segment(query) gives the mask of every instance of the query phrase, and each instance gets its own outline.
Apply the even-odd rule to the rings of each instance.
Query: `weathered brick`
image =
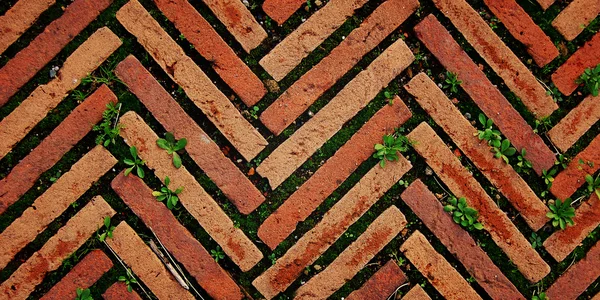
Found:
[[[274,189],[278,186],[309,158],[313,153],[338,131],[342,128],[342,126],[368,104],[372,99],[413,61],[414,57],[411,51],[401,39],[391,45],[364,70],[360,73],[349,83],[323,108],[267,157],[257,169],[258,173],[269,180],[270,185]],[[328,5],[334,3],[330,1]]]
[[[592,195],[578,207],[573,218],[574,226],[568,226],[566,229],[558,231],[545,240],[543,245],[546,250],[559,262],[565,259],[588,235],[591,232],[600,225],[600,201],[595,193],[592,193]]]
[[[496,87],[488,80],[486,76],[462,49],[449,33],[433,15],[429,15],[414,28],[417,36],[436,57],[448,71],[455,73],[462,82],[461,86],[483,112],[494,121],[496,125],[518,150],[527,147],[528,158],[532,163],[535,171],[539,176],[545,170],[550,169],[554,164],[555,158],[554,154],[543,141],[531,128]]]
[[[108,103],[117,101],[116,97],[107,86],[103,85],[91,95],[68,116],[29,154],[15,166],[7,176],[0,181],[0,214],[9,206],[14,203],[34,185],[41,175],[55,164],[85,136],[86,136],[96,123],[102,119],[102,115]]]
[[[329,89],[367,53],[376,46],[394,30],[408,18],[419,5],[418,0],[388,0],[375,9],[373,13],[363,21],[360,27],[351,32],[330,54],[313,67],[289,88],[261,114],[260,119],[274,134],[278,135],[305,111],[324,93]]]
[[[113,266],[112,261],[100,250],[93,250],[88,254],[64,277],[48,292],[40,299],[45,300],[50,300],[75,299],[77,288],[86,289],[92,285],[106,272]]]
[[[31,27],[36,20],[42,13],[56,2],[56,0],[21,0],[16,3],[0,17],[0,54],[3,52],[23,34],[27,29]]]
[[[600,96],[595,97],[590,95],[583,100],[573,109],[557,124],[550,130],[548,131],[548,135],[554,145],[562,151],[565,152],[599,120],[600,120]]]
[[[428,295],[423,289],[420,285],[414,285],[402,298],[402,299],[407,300],[431,300],[431,299]]]
[[[56,78],[47,84],[38,86],[22,103],[0,122],[0,158],[4,157],[12,148],[19,141],[28,133],[54,108],[62,101],[69,91],[77,87],[82,79],[96,68],[121,45],[121,40],[106,27],[102,27],[93,34],[66,59]],[[3,78],[0,82],[5,82]],[[0,84],[1,88],[5,84]]]
[[[441,254],[437,253],[433,246],[429,243],[424,235],[417,230],[403,243],[400,249],[408,259],[439,292],[446,299],[482,299],[466,281]]]
[[[295,192],[273,213],[267,218],[259,228],[258,235],[272,250],[296,229],[297,224],[305,219],[368,158],[373,154],[373,144],[380,143],[383,135],[392,133],[394,128],[399,127],[413,115],[406,105],[396,96],[392,105],[386,105],[379,111],[360,129],[330,158]]]
[[[514,0],[483,0],[489,9],[497,16],[513,37],[523,44],[538,66],[542,67],[554,60],[559,54],[558,50],[551,40],[531,18],[519,4]]]
[[[364,5],[368,1],[364,0],[331,0],[323,7],[316,12],[305,22],[289,35],[259,61],[260,65],[277,81],[281,80],[318,46],[345,22],[347,18],[351,17],[355,11]]]
[[[351,279],[384,247],[403,229],[406,224],[406,219],[399,209],[394,206],[392,206],[375,219],[358,239],[347,248],[324,270],[312,278],[305,284],[297,290],[296,297],[300,299],[326,299]],[[392,290],[387,295],[383,295],[382,299],[386,299],[394,291],[397,286],[391,286]],[[377,294],[371,294],[367,299],[377,299]],[[396,264],[392,260],[391,264]]]
[[[125,222],[121,222],[113,231],[113,238],[106,239],[106,242],[110,247],[143,283],[160,299],[196,299],[177,282],[159,259],[129,225]]]
[[[185,150],[204,172],[209,176],[225,195],[238,209],[242,214],[248,214],[255,210],[266,198],[237,167],[233,162],[222,153],[219,147],[179,105],[171,96],[141,64],[135,57],[129,56],[118,65],[114,72],[140,100],[160,123],[164,126],[166,130],[173,133],[177,139],[186,138],[188,142]]]
[[[247,161],[255,157],[268,143],[260,134],[240,113],[226,96],[214,85],[210,79],[166,32],[160,26],[138,1],[132,0],[123,6],[117,13],[117,18],[124,27],[137,38],[139,42],[170,77],[181,87],[196,106],[202,110],[207,117],[241,154]]]
[[[536,0],[538,4],[542,7],[543,10],[545,10],[551,6],[556,0]]]
[[[442,90],[423,72],[415,76],[404,88],[415,97],[417,101],[434,120],[438,123],[457,145],[482,173],[499,191],[503,193],[512,204],[521,214],[529,226],[536,231],[546,224],[548,220],[546,214],[549,210],[528,185],[510,165],[505,163],[502,159],[495,158],[488,145],[482,142],[473,134],[478,132],[444,94]]]
[[[592,68],[600,63],[600,33],[597,33],[580,48],[562,65],[554,72],[551,78],[554,85],[558,88],[560,92],[566,95],[569,95],[576,90],[579,85],[576,81],[577,81],[586,68]]]
[[[526,279],[532,282],[537,282],[550,272],[550,268],[519,231],[507,216],[487,194],[481,186],[440,138],[426,123],[422,123],[407,136],[416,143],[412,147],[425,159],[427,163],[456,197],[465,197],[470,206],[479,211],[479,220],[490,234],[492,239],[506,254],[514,263]]]
[[[135,291],[128,292],[126,284],[122,282],[116,282],[109,288],[105,292],[102,296],[104,300],[143,300]]]
[[[584,184],[586,184],[585,177],[588,174],[594,174],[600,167],[600,135],[597,135],[587,147],[573,158],[566,169],[560,172],[555,178],[550,190],[557,198],[563,200],[570,197],[576,190]]]
[[[307,2],[303,0],[267,0],[261,5],[266,14],[274,20],[280,25],[281,25],[299,8]]]
[[[374,274],[369,279],[366,283],[346,297],[347,300],[359,300],[363,299],[386,300],[391,294],[395,292],[397,288],[408,280],[406,276],[402,271],[394,260],[390,260]]]
[[[181,203],[219,245],[228,256],[244,271],[248,271],[262,259],[263,255],[241,229],[237,228],[232,221],[216,202],[202,187],[183,165],[178,169],[173,166],[171,155],[156,145],[157,136],[152,130],[135,112],[131,111],[121,117],[120,122],[124,127],[121,131],[121,135],[129,146],[136,146],[140,157],[146,160],[146,164],[161,181],[167,176],[171,179],[171,187],[184,187],[183,191],[179,196]]]
[[[255,74],[245,64],[210,25],[194,8],[187,0],[158,0],[154,2],[162,12],[173,22],[175,26],[204,58],[211,62],[214,69],[219,75],[232,89],[241,99],[246,105],[250,106],[255,104],[265,95],[266,91],[265,87]]]
[[[585,291],[587,287],[595,281],[600,275],[600,243],[596,243],[587,253],[585,257],[573,265],[556,280],[546,292],[547,298],[550,299],[576,299],[579,295]]]
[[[275,264],[254,280],[253,284],[266,298],[270,299],[286,289],[306,267],[314,262],[322,254],[388,190],[413,166],[401,154],[398,161],[388,163],[384,169],[377,165],[372,168],[356,185],[325,214],[319,223],[295,243]]]
[[[64,260],[66,259],[80,247],[103,225],[104,218],[113,216],[116,212],[99,196],[95,201],[91,201],[72,218],[52,237],[44,244],[40,250],[36,252],[24,263],[5,281],[0,286],[0,297],[7,297],[1,299],[25,299],[34,289],[37,285],[41,283],[46,274],[59,268]]]
[[[165,205],[157,202],[152,195],[152,191],[138,176],[124,176],[122,172],[111,183],[112,188],[127,205],[158,237],[175,259],[183,265],[210,296],[215,299],[242,299],[243,295],[240,289],[226,271],[221,268],[211,255],[177,220]]]
[[[0,235],[0,244],[4,245],[3,250],[0,254],[0,268],[3,268],[14,256],[19,251],[35,238],[40,233],[56,218],[62,214],[66,209],[90,188],[93,183],[97,180],[116,164],[117,160],[105,149],[101,146],[98,146],[89,152],[77,162],[73,165],[71,169],[62,176],[39,197],[34,202],[31,207],[25,210],[22,215],[10,224]]]
[[[110,4],[113,0],[76,0],[66,8],[62,16],[58,19],[54,21],[24,49],[17,53],[5,66],[0,69],[0,102],[0,106],[4,105],[15,93],[37,73],[71,41]]]
[[[253,49],[260,45],[263,40],[267,37],[267,33],[254,18],[250,12],[240,0],[204,0],[204,2],[222,23],[226,26],[228,30],[241,45],[244,50],[249,53]]]
[[[597,0],[574,0],[552,21],[552,26],[562,34],[568,42],[574,39],[597,17],[600,12],[600,2]]]
[[[456,258],[463,264],[466,269],[488,294],[492,299],[525,299],[516,288],[504,275],[477,243],[466,231],[453,221],[451,215],[444,211],[442,205],[432,193],[428,189],[421,180],[417,179],[400,195],[402,199],[425,225]]]

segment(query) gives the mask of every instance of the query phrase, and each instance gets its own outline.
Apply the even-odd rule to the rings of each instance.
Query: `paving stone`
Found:
[[[369,279],[366,283],[346,297],[347,300],[359,300],[364,299],[385,300],[397,290],[397,288],[408,280],[406,276],[394,260],[390,260],[374,274]]]
[[[403,102],[396,96],[392,105],[386,105],[379,111],[360,129],[329,159],[294,193],[274,212],[260,225],[258,235],[272,250],[295,230],[298,223],[303,221],[368,158],[373,154],[373,145],[381,142],[383,135],[392,133],[394,128],[399,127],[413,115]]]
[[[552,129],[548,131],[548,136],[556,147],[565,152],[583,136],[600,118],[600,96],[595,97],[590,95],[583,100],[562,119]]]
[[[428,295],[423,289],[420,285],[414,285],[402,298],[402,299],[407,300],[429,300],[431,299]]]
[[[281,25],[299,8],[307,2],[303,0],[266,0],[262,5],[263,9],[267,15]]]
[[[31,27],[41,14],[56,2],[56,0],[21,0],[16,3],[0,17],[0,54],[3,52],[23,34],[27,29]]]
[[[552,76],[552,81],[562,94],[569,95],[575,91],[579,85],[576,81],[577,81],[586,68],[592,68],[600,63],[600,33],[596,33],[595,35],[573,54],[568,59],[568,60],[557,69]]]
[[[573,193],[580,187],[585,184],[587,185],[584,177],[588,174],[594,174],[600,167],[600,135],[597,135],[585,149],[572,158],[566,169],[558,173],[553,182],[550,191],[559,199],[563,200],[572,196]]]
[[[106,291],[102,296],[106,300],[143,300],[135,291],[128,292],[126,284],[122,282],[116,282],[109,288]]]
[[[550,287],[546,292],[548,299],[575,299],[584,292],[586,288],[596,280],[600,275],[600,243],[596,243],[587,253],[585,257],[577,262],[565,271]]]
[[[543,10],[545,10],[551,6],[556,0],[536,0],[538,4],[542,7]]]
[[[403,229],[406,224],[406,219],[399,209],[393,206],[385,211],[370,224],[363,234],[359,236],[357,240],[349,246],[324,270],[312,278],[305,284],[296,291],[296,298],[303,299],[326,299],[351,279],[380,251]],[[368,299],[376,299],[377,294],[371,294]]]
[[[552,22],[552,26],[562,34],[568,42],[576,38],[600,13],[600,3],[596,0],[574,0],[563,10],[560,13]]]
[[[482,299],[466,281],[441,254],[437,253],[431,244],[427,240],[423,234],[416,230],[403,244],[400,249],[408,259],[439,292],[446,299]]]

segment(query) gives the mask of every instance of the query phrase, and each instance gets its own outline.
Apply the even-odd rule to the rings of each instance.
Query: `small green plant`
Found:
[[[571,198],[567,198],[566,200],[562,201],[558,199],[552,204],[550,204],[550,212],[546,213],[548,218],[552,219],[552,225],[555,227],[559,227],[564,230],[567,224],[571,226],[575,224],[572,219],[575,215],[575,210],[572,206]]]
[[[556,173],[557,172],[556,169],[550,169],[549,171],[543,170],[542,171],[542,178],[543,178],[546,185],[547,185],[548,189],[551,188],[552,184],[554,180],[554,177],[553,177]]]
[[[117,82],[122,84],[122,81],[116,76],[111,68],[102,66],[99,69],[99,76],[95,76],[89,75],[82,79],[82,83],[86,84],[89,83],[93,83],[110,85],[113,82]]]
[[[175,191],[171,191],[168,187],[170,183],[170,177],[166,176],[164,181],[165,185],[158,191],[153,191],[152,194],[157,200],[161,202],[166,200],[167,207],[171,210],[176,206],[179,201],[178,195],[183,191],[183,187],[178,187]]]
[[[250,115],[253,119],[258,119],[258,113],[260,109],[258,106],[253,106],[251,110],[248,110],[248,111]]]
[[[585,177],[585,179],[588,184],[588,185],[587,189],[589,193],[595,192],[598,198],[600,198],[600,175],[596,176],[595,180],[592,175],[587,174]]]
[[[479,114],[478,119],[481,125],[482,125],[484,129],[483,130],[479,130],[476,134],[480,140],[485,140],[489,142],[487,143],[492,143],[492,141],[500,141],[501,139],[501,133],[497,130],[493,129],[493,124],[494,124],[492,119],[487,119],[485,115],[483,114]]]
[[[406,136],[398,134],[392,135],[383,135],[383,144],[375,144],[374,148],[376,152],[373,155],[373,157],[379,159],[381,163],[379,163],[382,168],[385,167],[385,161],[395,161],[399,159],[398,152],[404,152],[408,151],[411,142]]]
[[[526,149],[522,148],[521,152],[517,157],[518,162],[516,164],[515,170],[520,173],[530,174],[529,173],[532,168],[532,163],[528,160],[526,158]]]
[[[384,90],[384,97],[388,100],[388,104],[391,105],[393,105],[394,99],[394,94],[391,92],[386,90],[385,92]]]
[[[445,89],[450,89],[450,92],[455,94],[458,93],[458,88],[462,83],[462,81],[458,79],[457,75],[454,73],[448,71],[447,70],[446,75],[445,83],[443,87]]]
[[[586,90],[590,92],[594,97],[599,95],[600,83],[600,63],[596,67],[592,68],[587,68],[580,77],[577,81],[577,83],[583,83]]]
[[[215,260],[217,262],[220,260],[225,258],[225,254],[224,253],[221,249],[220,246],[217,246],[216,249],[211,250],[211,255]]]
[[[449,205],[444,206],[444,210],[452,214],[452,217],[455,223],[459,224],[463,227],[470,231],[474,229],[479,230],[483,229],[483,225],[477,221],[478,215],[478,211],[473,208],[468,206],[465,197],[457,198],[452,196],[449,200]]]
[[[173,156],[173,163],[176,168],[180,168],[182,164],[181,158],[177,152],[185,148],[187,144],[187,139],[183,138],[179,140],[176,140],[173,134],[169,132],[167,132],[164,139],[160,138],[157,141],[157,145],[161,148],[167,151],[168,154]]]
[[[504,139],[501,143],[498,141],[494,141],[492,146],[492,150],[490,151],[494,152],[494,156],[497,158],[501,158],[508,164],[509,162],[508,156],[512,156],[518,151],[513,147],[512,147],[509,140],[508,139]]]
[[[105,232],[99,235],[98,234],[98,239],[100,242],[104,242],[106,239],[107,238],[112,238],[113,236],[113,232],[115,228],[114,226],[111,226],[111,221],[110,217],[106,216],[104,219],[104,222]]]
[[[127,276],[122,276],[122,275],[118,277],[118,281],[123,282],[126,284],[128,292],[130,292],[131,293],[133,291],[132,284],[136,284],[138,283],[137,281],[133,276],[130,270],[128,268],[127,271]]]
[[[91,298],[91,293],[90,289],[84,289],[78,288],[77,287],[75,300],[93,300],[92,296]]]
[[[130,166],[132,166],[125,170],[124,175],[127,176],[131,173],[134,168],[135,168],[138,176],[139,177],[143,179],[145,175],[145,173],[143,169],[142,168],[143,165],[145,165],[145,161],[140,159],[138,156],[137,148],[135,146],[131,146],[130,149],[130,153],[133,159],[124,159],[124,163]]]
[[[105,147],[109,146],[111,143],[115,144],[115,138],[119,136],[122,125],[118,124],[117,122],[120,112],[121,104],[115,104],[110,102],[106,105],[106,109],[103,113],[103,117],[102,122],[98,125],[93,126],[93,131],[100,132],[96,139],[96,144],[101,144]]]
[[[273,265],[275,264],[277,260],[275,256],[275,253],[271,253],[268,257],[271,262],[272,266]]]
[[[533,232],[530,238],[529,239],[531,243],[533,249],[535,249],[541,247],[542,245],[541,237],[534,232]]]
[[[537,295],[533,295],[531,299],[534,300],[548,300],[548,299],[545,293],[543,292],[542,292]]]
[[[568,168],[569,160],[564,154],[560,154],[554,164],[558,166],[560,166],[564,169]]]

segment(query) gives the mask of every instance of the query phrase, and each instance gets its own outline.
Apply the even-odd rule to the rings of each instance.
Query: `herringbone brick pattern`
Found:
[[[10,0],[0,3],[0,299],[72,299],[89,292],[93,299],[518,299],[596,299],[600,297],[600,187],[585,181],[600,176],[600,99],[578,81],[584,70],[600,64],[600,1],[592,0]],[[497,158],[491,146],[477,136],[484,115],[518,153]],[[481,231],[457,224],[445,207],[453,196],[465,198],[468,206],[477,210]],[[383,165],[372,155],[387,133],[406,137],[411,145]],[[546,216],[559,200],[570,198],[574,206],[573,224],[560,229]],[[183,150],[165,152],[156,142],[167,133],[187,142]],[[158,190],[177,190],[177,203],[157,202]]]

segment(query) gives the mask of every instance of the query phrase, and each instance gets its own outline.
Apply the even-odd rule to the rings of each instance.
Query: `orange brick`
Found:
[[[600,120],[600,96],[595,97],[590,95],[583,100],[573,109],[557,124],[550,130],[547,132],[554,145],[562,151],[565,152],[599,120]]]
[[[304,0],[267,0],[263,3],[262,7],[266,14],[274,20],[280,25],[281,25],[299,8],[307,2]]]
[[[552,76],[552,81],[562,94],[569,95],[575,91],[579,85],[577,81],[586,68],[592,68],[600,63],[600,33],[597,33],[580,48],[562,65],[558,68]]]
[[[407,278],[398,265],[394,260],[389,260],[388,262],[369,278],[369,280],[358,289],[351,293],[346,299],[349,300],[371,299],[376,300],[385,300],[396,291],[399,286],[407,281]]]
[[[574,39],[597,17],[600,12],[600,2],[597,0],[574,0],[552,21],[552,26],[562,34],[568,42]]]
[[[56,0],[21,0],[16,3],[0,17],[0,54],[3,52],[23,34],[36,20],[42,13],[56,2]]]
[[[585,291],[587,287],[593,283],[600,275],[600,243],[597,242],[587,253],[585,257],[573,265],[556,280],[546,292],[548,299],[575,299]]]
[[[402,299],[407,300],[431,300],[431,299],[428,295],[423,289],[420,285],[414,285],[402,298]]]
[[[600,135],[597,135],[587,147],[573,158],[566,169],[560,172],[555,178],[550,190],[557,198],[563,200],[572,196],[573,193],[580,187],[586,183],[585,178],[586,174],[594,174],[600,167]]]
[[[102,296],[104,300],[142,300],[142,298],[138,295],[136,291],[129,292],[125,283],[121,282],[116,282],[109,288],[105,292]]]

